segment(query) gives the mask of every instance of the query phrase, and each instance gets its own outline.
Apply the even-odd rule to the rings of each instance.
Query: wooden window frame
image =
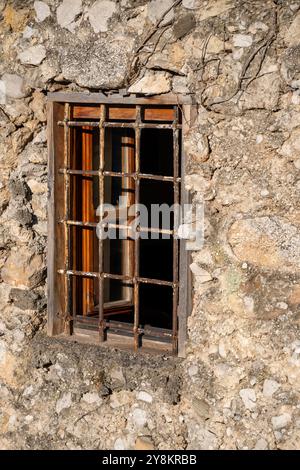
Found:
[[[168,105],[177,106],[182,111],[182,130],[181,137],[183,141],[196,117],[196,107],[192,103],[190,97],[186,97],[174,95],[164,95],[156,97],[127,97],[112,95],[107,97],[100,93],[70,93],[57,92],[48,94],[47,98],[48,144],[48,250],[47,255],[48,281],[48,314],[47,331],[49,336],[65,335],[71,336],[71,320],[65,312],[70,310],[61,299],[64,298],[63,292],[69,292],[69,275],[64,275],[65,283],[58,281],[58,255],[63,249],[66,254],[70,249],[67,223],[59,227],[58,220],[62,214],[57,213],[56,197],[58,193],[63,200],[64,216],[68,210],[68,189],[64,186],[69,184],[68,177],[58,179],[59,166],[58,155],[62,154],[61,150],[64,145],[64,156],[63,167],[68,169],[68,151],[66,147],[68,143],[68,127],[65,123],[71,118],[68,114],[68,106],[62,105],[99,105],[102,110],[109,105],[134,105],[138,110],[139,106]],[[185,357],[185,349],[187,337],[187,319],[191,312],[191,296],[192,290],[190,268],[190,251],[186,250],[186,240],[180,240],[178,276],[177,331],[176,347],[171,351],[181,357]],[[190,203],[190,196],[184,185],[184,177],[186,173],[186,161],[184,153],[184,146],[182,141],[181,150],[181,177],[180,204]],[[100,339],[99,344],[105,345],[103,334],[104,326],[100,331]],[[100,116],[100,137],[105,128],[101,124],[104,116]],[[135,331],[135,349],[138,350],[138,332]],[[64,132],[59,131],[57,124],[60,120],[64,127]],[[100,182],[103,177],[103,160],[100,164]],[[100,309],[99,320],[103,322],[103,314]],[[99,255],[103,258],[103,249],[99,248]],[[64,268],[68,269],[68,260],[66,259]],[[100,294],[103,283],[99,282]],[[78,339],[75,333],[70,338]],[[100,159],[104,153],[100,149]],[[139,136],[140,131],[135,130]],[[138,113],[136,119],[140,119]],[[98,187],[101,191],[101,183]],[[122,342],[118,343],[122,348]],[[101,143],[104,145],[104,138]]]

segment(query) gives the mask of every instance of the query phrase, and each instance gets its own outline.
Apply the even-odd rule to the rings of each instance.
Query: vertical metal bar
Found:
[[[70,312],[71,288],[70,276],[67,272],[70,268],[70,228],[66,222],[70,216],[70,176],[66,171],[64,174],[64,213],[65,217],[64,230],[64,246],[65,268],[66,273],[65,275],[65,321],[64,330],[66,334],[71,334],[72,330],[72,325]],[[70,139],[69,128],[67,123],[70,119],[70,105],[66,102],[64,109],[64,167],[67,171],[70,166]]]
[[[139,283],[138,279],[139,275],[139,258],[140,244],[139,233],[137,233],[135,238],[134,255],[134,326],[133,330],[134,334],[134,349],[137,350],[140,346],[139,323]],[[136,208],[139,203],[140,197],[140,181],[139,177],[140,169],[140,149],[141,131],[140,127],[141,121],[141,107],[137,106],[136,110],[135,133],[135,202]],[[136,216],[138,215],[136,212]]]
[[[175,113],[175,118],[173,122],[173,173],[174,179],[173,183],[175,212],[174,213],[174,229],[176,230],[178,226],[179,219],[178,206],[180,201],[179,186],[178,178],[179,174],[179,130],[177,126],[179,120],[178,118],[179,110],[177,106],[174,107]],[[172,346],[173,354],[177,354],[177,343],[178,319],[177,315],[178,305],[178,242],[177,238],[173,234],[173,298],[172,321]]]
[[[104,125],[106,114],[106,107],[103,103],[100,107],[100,115],[99,130],[100,134],[99,147],[99,202],[100,207],[102,207],[104,203],[104,177],[105,153],[105,129]],[[103,275],[104,267],[104,262],[103,241],[101,235],[99,238],[99,302],[99,338],[100,342],[105,341],[105,332],[104,309],[104,279]],[[101,216],[99,222],[101,224]]]

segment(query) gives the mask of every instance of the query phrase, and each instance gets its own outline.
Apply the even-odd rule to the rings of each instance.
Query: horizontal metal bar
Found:
[[[123,172],[103,171],[103,176],[119,177],[124,178],[122,177],[127,177],[137,179],[145,179],[169,182],[181,182],[181,177],[175,178],[171,176],[158,175],[139,173],[127,173]],[[99,176],[100,172],[96,170],[82,170],[62,169],[58,169],[60,174],[66,174],[85,176]]]
[[[96,228],[98,225],[101,226],[101,222],[86,222],[70,220],[60,220],[59,223],[68,225],[75,226],[90,228]],[[137,232],[153,233],[169,235],[175,235],[175,230],[162,229],[151,227],[138,227]],[[113,228],[121,230],[125,230],[131,232],[135,230],[128,225],[116,224],[108,222],[107,224],[106,222],[102,224],[107,228]]]
[[[172,338],[172,331],[170,330],[163,329],[152,327],[148,327],[144,328],[139,326],[138,331],[139,334],[144,334],[149,335],[160,338]],[[118,322],[114,320],[109,320],[105,319],[105,327],[110,329],[112,326],[114,329],[123,330],[129,332],[133,334],[133,324],[124,323]],[[76,316],[76,322],[79,323],[93,326],[97,327],[98,323],[98,317],[90,317]]]
[[[169,129],[174,129],[174,124],[163,124],[143,123],[137,124],[134,122],[105,122],[101,125],[105,128],[130,128],[137,129],[135,128],[144,129],[162,129],[160,130]],[[87,126],[96,128],[100,126],[98,121],[58,121],[57,124],[58,126],[77,127],[83,127]],[[177,129],[181,129],[183,125],[179,124],[175,124]]]
[[[140,277],[136,277],[136,278],[124,275],[113,274],[109,273],[101,273],[84,271],[70,270],[65,270],[61,269],[57,271],[59,275],[60,274],[70,276],[79,276],[84,277],[101,278],[99,277],[117,280],[126,281],[133,284],[136,283],[141,283],[155,285],[168,286],[173,288],[177,287],[178,283],[169,281]]]

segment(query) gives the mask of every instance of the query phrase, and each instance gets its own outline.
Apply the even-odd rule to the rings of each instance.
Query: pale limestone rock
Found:
[[[300,11],[295,17],[284,38],[286,44],[290,47],[298,46],[300,43]]]
[[[244,219],[234,222],[231,226],[228,233],[228,241],[235,255],[240,261],[244,261],[262,267],[277,269],[279,268],[284,271],[294,270],[294,268],[300,266],[300,231],[297,227],[281,217],[275,216],[256,217],[252,219]]]
[[[189,90],[186,77],[179,76],[175,76],[173,79],[172,84],[173,91],[176,93],[184,94],[188,94],[189,92]]]
[[[204,194],[206,190],[210,189],[210,182],[206,180],[203,176],[197,174],[193,174],[191,175],[187,175],[185,179],[186,188],[193,191],[197,192],[201,194]]]
[[[138,437],[135,444],[135,450],[154,450],[155,448],[152,441],[151,440],[148,436],[141,436],[143,437]]]
[[[242,48],[249,47],[252,45],[253,41],[253,39],[251,35],[237,34],[236,33],[233,37],[233,45],[236,47],[240,47]]]
[[[249,388],[247,389],[241,389],[239,393],[240,396],[244,404],[245,408],[249,410],[253,410],[256,406],[256,395],[254,390]]]
[[[191,9],[191,10],[199,8],[201,6],[202,0],[183,0],[182,3],[183,7],[185,7],[187,9]]]
[[[47,191],[47,183],[43,183],[38,181],[35,179],[29,179],[27,183],[30,188],[31,192],[35,194],[45,194]]]
[[[287,413],[280,414],[282,415],[272,417],[272,426],[274,430],[279,430],[286,427],[287,426],[291,423],[292,419],[290,414],[288,413]]]
[[[129,93],[142,93],[146,95],[151,95],[168,93],[171,88],[170,75],[165,72],[158,72],[150,74],[149,73],[128,88]]]
[[[104,32],[108,31],[108,24],[110,19],[116,11],[117,7],[115,1],[103,0],[97,0],[91,7],[88,12],[89,20],[93,29],[95,33]]]
[[[119,438],[118,437],[114,443],[114,450],[125,450],[126,448],[126,444],[124,440],[125,439]]]
[[[37,66],[38,65],[43,61],[46,56],[46,50],[44,46],[42,45],[35,45],[37,46],[32,46],[22,52],[19,53],[18,57],[21,63],[27,65],[33,65]]]
[[[1,273],[3,281],[13,286],[24,287],[31,287],[35,282],[35,278],[37,274],[42,270],[44,266],[43,259],[41,255],[37,255],[31,254],[24,248],[17,248],[19,249],[12,250],[3,267]]]
[[[270,397],[280,388],[280,384],[279,384],[275,381],[270,379],[266,379],[264,382],[263,387],[263,394],[264,396],[269,398]]]
[[[56,405],[56,410],[57,414],[60,414],[63,410],[71,407],[72,401],[72,396],[70,392],[66,392],[68,393],[64,393],[57,402]]]
[[[23,38],[26,39],[30,39],[36,32],[36,30],[28,26],[26,26],[23,32]]]
[[[240,106],[244,109],[251,109],[255,108],[260,109],[271,109],[269,110],[276,109],[280,94],[280,80],[278,72],[266,71],[264,75],[255,79],[249,86],[247,89],[247,93],[243,94],[240,101]]]
[[[23,78],[15,74],[4,73],[0,81],[0,92],[4,99],[7,98],[18,99],[22,98],[26,96],[25,87]]]
[[[207,53],[216,54],[217,54],[223,51],[224,49],[224,41],[215,36],[211,36],[207,45]]]
[[[212,278],[209,272],[202,268],[197,264],[196,263],[192,263],[190,266],[190,268],[192,272],[196,277],[198,282],[203,283],[204,283],[208,282],[212,280]]]
[[[259,438],[256,443],[254,447],[254,450],[267,450],[268,448],[268,443],[265,439],[261,438]]]
[[[82,11],[82,0],[63,0],[63,1],[59,6],[57,9],[57,21],[59,25],[63,28],[65,28],[69,27],[73,23],[76,18]]]
[[[36,14],[36,18],[38,22],[43,22],[49,15],[50,17],[51,12],[49,7],[45,2],[41,1],[35,1],[34,3],[34,7]]]
[[[132,420],[135,425],[140,428],[144,427],[147,422],[147,415],[146,411],[140,408],[135,408],[132,413]]]
[[[216,16],[226,12],[227,11],[235,6],[234,1],[232,0],[208,0],[204,5],[202,1],[201,4],[200,2],[201,8],[199,11],[199,17],[200,21],[202,21],[208,18]]]
[[[89,404],[99,404],[102,402],[101,398],[100,398],[98,393],[94,392],[86,392],[82,397],[82,401],[83,401]]]
[[[171,7],[174,2],[172,1],[174,0],[151,0],[149,4],[148,5],[148,16],[150,20],[153,24],[156,24],[167,10]],[[174,18],[174,11],[172,8],[164,17],[160,25],[163,26]]]
[[[191,365],[188,369],[188,373],[190,377],[195,377],[193,376],[197,375],[198,371],[199,370],[197,365]]]
[[[151,395],[147,392],[143,391],[139,391],[141,392],[138,392],[137,397],[138,400],[143,401],[147,403],[152,403],[153,399],[152,395]]]

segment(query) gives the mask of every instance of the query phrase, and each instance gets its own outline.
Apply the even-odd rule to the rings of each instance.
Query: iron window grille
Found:
[[[190,112],[191,106],[184,104],[179,105],[174,99],[137,98],[118,99],[74,94],[54,93],[48,95],[49,163],[49,235],[48,258],[48,330],[51,335],[64,333],[72,336],[78,327],[98,331],[100,344],[106,342],[108,333],[121,334],[131,337],[135,352],[139,350],[144,337],[169,344],[172,353],[177,355],[179,335],[179,349],[183,354],[186,328],[186,318],[189,312],[189,283],[188,254],[185,249],[185,241],[175,238],[175,222],[170,230],[157,227],[138,226],[137,230],[141,233],[145,232],[170,235],[172,239],[172,279],[168,280],[141,275],[140,256],[140,237],[124,244],[122,254],[127,264],[127,272],[115,273],[106,268],[105,241],[100,237],[97,242],[96,268],[89,252],[95,244],[95,230],[100,221],[91,212],[92,191],[97,192],[100,207],[106,202],[106,179],[120,180],[126,188],[128,203],[140,204],[140,184],[145,180],[172,184],[173,204],[187,202],[187,196],[182,184],[185,168],[184,159],[181,150],[181,134],[185,126],[182,114]],[[172,175],[141,172],[141,133],[148,129],[172,132]],[[172,328],[142,326],[140,319],[140,285],[160,286],[172,291]],[[114,130],[120,131],[124,149],[128,153],[118,172],[106,166],[107,135]],[[105,281],[122,283],[122,292],[127,292],[127,298],[106,302]],[[114,315],[128,314],[131,308],[133,316],[132,324],[114,319]],[[128,225],[124,226],[117,219],[117,223],[106,222],[105,229],[128,230]],[[81,136],[81,160],[79,169],[76,163],[78,149],[77,138],[78,132]],[[79,197],[81,206],[78,214],[76,199],[80,180],[81,184]],[[81,257],[81,269],[78,269],[77,257]],[[97,294],[97,305],[90,300]],[[76,234],[81,228],[80,243]],[[96,163],[94,157],[95,149],[97,153]]]

